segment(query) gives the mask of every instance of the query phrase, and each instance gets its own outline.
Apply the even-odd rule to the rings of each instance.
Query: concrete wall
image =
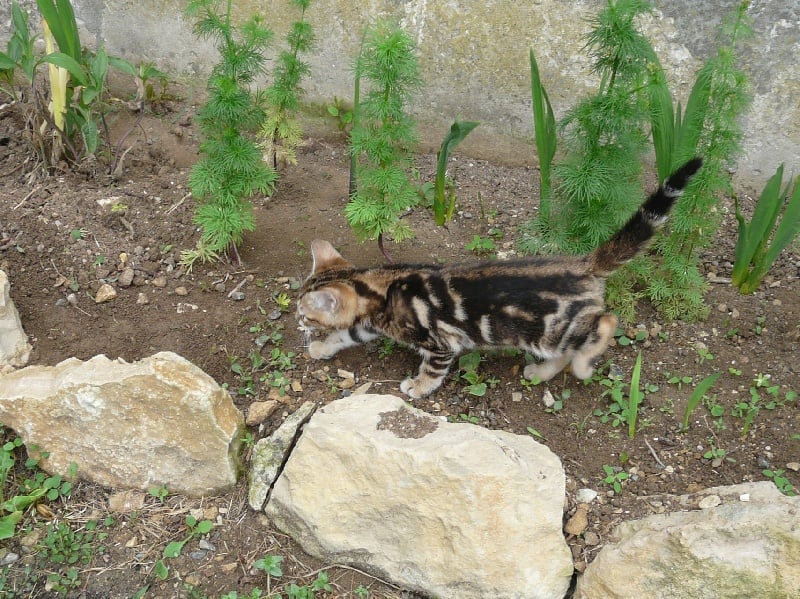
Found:
[[[503,160],[535,162],[532,128],[528,51],[533,46],[554,108],[559,116],[597,85],[582,51],[588,18],[606,4],[599,0],[312,0],[308,15],[318,38],[316,50],[309,58],[313,75],[304,84],[309,102],[328,104],[335,97],[352,97],[351,63],[357,52],[363,27],[378,16],[398,18],[417,41],[425,85],[413,109],[423,123],[423,138],[436,145],[454,118],[479,120],[482,124],[462,148]],[[745,154],[738,164],[742,176],[762,181],[784,160],[790,168],[800,171],[800,37],[800,0],[754,0],[750,10],[756,35],[743,46],[742,64],[753,81],[754,101],[746,120]],[[193,36],[183,0],[72,0],[89,43],[104,41],[109,52],[134,60],[150,60],[173,75],[204,76],[217,59],[214,49]],[[715,51],[715,36],[722,18],[734,9],[739,0],[653,0],[654,12],[643,24],[670,78],[673,92],[685,99],[699,65]],[[282,47],[284,35],[297,13],[286,0],[236,0],[234,10],[238,18],[260,11],[276,34],[276,49]],[[0,40],[7,38],[9,0],[0,0]],[[23,0],[23,5],[34,5],[33,0]]]

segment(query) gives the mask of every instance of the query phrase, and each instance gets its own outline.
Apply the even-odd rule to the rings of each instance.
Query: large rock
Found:
[[[770,481],[756,484],[709,489],[699,496],[684,497],[681,504],[691,506],[720,504],[700,511],[676,512],[623,523],[615,529],[611,542],[604,547],[579,580],[575,599],[646,597],[656,599],[778,598],[800,597],[800,497],[783,497]]]
[[[23,366],[27,363],[32,349],[26,334],[23,329],[18,312],[10,296],[10,284],[4,271],[0,269],[0,366],[8,365],[16,367]]]
[[[306,426],[273,489],[265,511],[275,525],[296,539],[306,551],[327,561],[350,564],[417,591],[443,599],[562,598],[568,586],[574,567],[561,530],[565,480],[560,461],[550,450],[533,439],[467,424],[451,424],[408,406],[394,396],[358,395],[337,401],[317,411]]]
[[[77,463],[79,476],[112,487],[145,489],[152,485],[164,485],[171,491],[195,495],[219,493],[235,484],[239,468],[238,451],[243,417],[233,404],[229,394],[204,372],[183,358],[171,352],[161,352],[137,362],[129,363],[99,355],[85,362],[71,358],[53,367],[33,366],[0,376],[0,422],[12,428],[22,437],[29,449],[34,445],[50,455],[41,461],[42,468],[50,472],[68,474],[72,462]]]

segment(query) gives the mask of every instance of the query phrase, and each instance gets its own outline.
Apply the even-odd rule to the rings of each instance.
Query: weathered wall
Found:
[[[313,0],[308,15],[319,40],[315,52],[309,58],[314,73],[305,84],[309,101],[326,105],[335,97],[352,97],[351,63],[357,51],[363,27],[378,16],[397,17],[416,39],[425,85],[413,110],[426,125],[421,129],[428,142],[437,143],[455,117],[483,122],[463,148],[476,152],[491,141],[490,153],[508,160],[535,160],[535,150],[519,144],[532,139],[528,50],[534,47],[555,110],[560,116],[595,85],[582,46],[588,18],[604,5],[603,0],[371,0]],[[753,82],[754,102],[746,120],[745,156],[739,161],[742,175],[765,179],[781,161],[800,170],[800,70],[795,62],[800,54],[800,0],[755,0],[750,10],[756,35],[746,43],[742,61]],[[191,34],[191,23],[184,14],[186,0],[73,0],[88,41],[105,42],[109,52],[137,60],[151,60],[172,74],[203,76],[216,60],[214,49]],[[655,12],[644,24],[679,97],[688,94],[697,68],[715,49],[715,36],[722,17],[730,13],[740,0],[653,0]],[[276,33],[276,47],[280,47],[287,28],[297,15],[287,0],[237,0],[233,11],[240,17],[259,10]],[[3,27],[7,27],[9,0],[0,0]],[[6,30],[0,32],[0,39],[7,37]]]

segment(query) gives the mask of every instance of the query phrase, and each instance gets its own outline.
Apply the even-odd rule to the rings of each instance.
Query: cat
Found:
[[[640,252],[667,218],[671,208],[703,161],[695,157],[673,172],[614,236],[585,256],[535,256],[513,260],[451,265],[419,265],[397,264],[362,269],[348,262],[328,241],[316,240],[310,244],[313,261],[311,273],[301,288],[297,306],[298,321],[308,340],[315,329],[334,330],[324,340],[311,342],[306,349],[312,359],[329,359],[340,350],[384,336],[415,348],[423,358],[417,374],[402,381],[400,390],[413,399],[424,397],[439,388],[458,353],[476,348],[520,348],[543,361],[525,366],[524,375],[527,379],[549,380],[569,364],[576,378],[586,379],[592,376],[594,361],[605,351],[617,327],[617,317],[604,309],[605,278]]]

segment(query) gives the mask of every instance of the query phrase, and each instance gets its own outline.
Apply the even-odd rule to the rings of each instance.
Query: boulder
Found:
[[[17,367],[24,366],[28,361],[32,347],[28,342],[28,338],[23,329],[18,312],[10,296],[10,284],[4,271],[0,269],[0,366],[9,366]]]
[[[48,472],[68,475],[73,461],[78,467],[78,476],[110,487],[142,489],[162,485],[171,491],[197,496],[222,492],[235,484],[239,468],[238,450],[244,418],[234,405],[229,394],[204,372],[183,358],[171,352],[161,352],[137,362],[129,363],[99,355],[85,362],[72,357],[54,366],[32,366],[0,376],[0,422],[14,429],[35,455],[47,452],[39,464]]]
[[[569,585],[574,566],[562,533],[565,476],[559,460],[548,448],[527,437],[467,424],[452,424],[406,405],[399,397],[364,394],[341,399],[319,409],[307,423],[271,493],[265,511],[273,524],[297,540],[307,552],[326,561],[350,564],[415,591],[445,599],[562,598]]]
[[[680,498],[680,503],[696,510],[655,515],[621,524],[615,529],[610,543],[605,546],[579,579],[575,598],[580,599],[645,597],[655,599],[713,599],[723,597],[800,597],[800,497],[784,497],[770,482],[709,489],[699,494]],[[698,505],[715,505],[709,508],[697,510]]]

